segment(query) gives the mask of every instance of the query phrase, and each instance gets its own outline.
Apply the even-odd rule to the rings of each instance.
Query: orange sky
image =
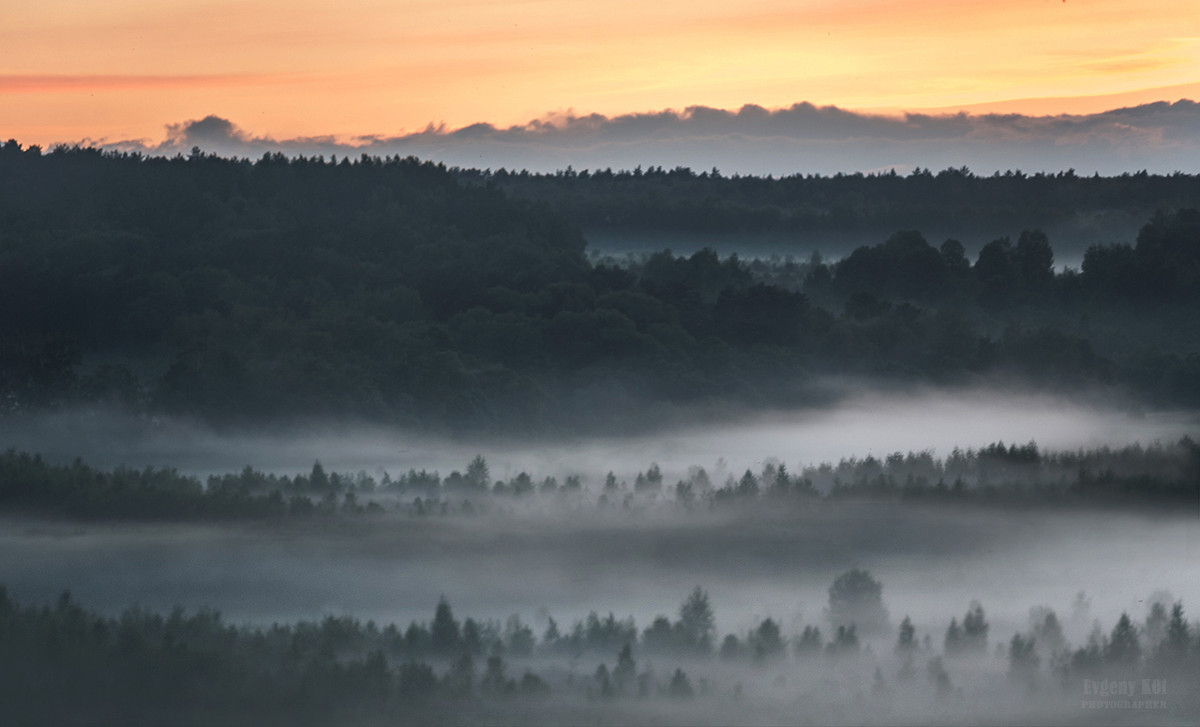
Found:
[[[1200,4],[1193,0],[936,0],[909,3],[898,0],[655,0],[344,0],[339,3],[310,0],[0,0],[0,137],[41,144],[84,139],[162,139],[165,125],[217,113],[255,134],[280,138],[315,135],[398,134],[442,122],[452,128],[483,120],[505,126],[562,111],[613,114],[701,105],[735,108],[747,103],[779,108],[800,101],[862,109],[999,108],[1033,113],[1088,112],[1132,102],[1199,96],[1200,86]]]

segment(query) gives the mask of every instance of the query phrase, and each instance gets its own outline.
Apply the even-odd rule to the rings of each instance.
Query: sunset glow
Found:
[[[956,109],[990,104],[1025,113],[1091,112],[1120,104],[1120,99],[1165,100],[1194,96],[1200,76],[1200,8],[1191,0],[1144,3],[1127,0],[900,1],[756,0],[735,5],[710,0],[588,3],[557,0],[403,0],[352,0],[337,4],[300,0],[227,1],[55,0],[33,3],[2,0],[0,4],[0,135],[39,144],[82,140],[161,139],[166,124],[218,114],[257,134],[285,136],[397,134],[443,124],[452,129],[480,121],[507,126],[562,112],[615,114],[699,105],[733,109],[750,102],[774,109],[802,101],[862,109]]]

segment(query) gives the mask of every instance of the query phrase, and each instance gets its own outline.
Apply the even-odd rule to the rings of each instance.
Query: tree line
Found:
[[[652,166],[630,170],[599,169],[539,174],[517,170],[455,169],[453,173],[469,184],[499,188],[515,197],[546,202],[581,227],[641,231],[695,232],[709,234],[848,232],[945,227],[979,228],[1050,227],[1096,213],[1114,213],[1142,220],[1158,210],[1195,206],[1200,198],[1200,175],[1181,173],[1166,175],[1132,172],[1110,177],[1076,175],[1074,171],[1026,174],[1016,170],[980,176],[963,167],[937,171],[917,167],[910,173],[801,174],[767,177],[721,174],[719,170],[695,171],[686,167],[667,169]]]
[[[1131,506],[1157,508],[1194,503],[1200,494],[1200,447],[1187,436],[1174,444],[1043,453],[1033,441],[1023,445],[995,443],[980,449],[955,449],[942,459],[927,451],[844,458],[838,462],[802,465],[793,474],[783,462],[769,458],[758,472],[712,474],[696,465],[672,484],[655,463],[628,481],[609,472],[590,481],[582,474],[537,477],[525,471],[494,480],[485,459],[477,454],[460,473],[411,469],[399,475],[328,472],[318,460],[307,473],[290,476],[262,472],[247,466],[241,472],[198,478],[167,468],[98,470],[78,459],[67,465],[52,464],[40,456],[9,449],[0,455],[0,512],[105,520],[248,520],[275,521],[342,516],[381,516],[390,513],[418,516],[503,514],[512,503],[568,508],[633,509],[667,507],[685,511],[767,503],[800,507],[817,503],[857,500],[1053,507]]]
[[[1057,690],[1074,700],[1079,680],[1193,679],[1200,670],[1200,641],[1181,604],[1154,600],[1142,622],[1124,613],[1107,633],[1097,623],[1083,645],[1071,645],[1055,612],[1045,606],[1031,609],[1028,629],[992,643],[984,606],[973,601],[961,619],[951,618],[938,647],[929,633],[919,634],[908,616],[893,630],[882,597],[883,585],[867,571],[856,569],[838,575],[830,587],[826,623],[835,635],[825,642],[819,625],[807,624],[801,634],[786,637],[780,622],[768,617],[744,634],[729,633],[719,640],[708,592],[697,586],[683,601],[674,620],[664,614],[639,633],[633,619],[592,614],[563,631],[552,617],[540,637],[515,614],[504,621],[457,618],[448,600],[441,598],[430,621],[413,621],[405,628],[341,616],[266,627],[229,625],[217,611],[155,613],[134,606],[115,618],[89,612],[66,592],[51,605],[21,605],[0,585],[0,708],[15,722],[162,724],[247,720],[270,724],[387,719],[403,723],[454,722],[516,702],[540,705],[551,694],[597,704],[633,699],[740,698],[744,682],[769,679],[787,669],[824,670],[848,680],[853,670],[872,672],[876,697],[899,689],[932,701],[961,693],[995,644],[1015,694]],[[1173,691],[1176,708],[1195,709],[1195,699]]]

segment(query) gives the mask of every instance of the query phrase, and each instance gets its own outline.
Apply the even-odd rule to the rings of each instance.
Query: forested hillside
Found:
[[[473,184],[493,184],[517,198],[544,201],[584,229],[694,233],[848,233],[924,229],[993,230],[1016,226],[1049,228],[1086,222],[1085,218],[1143,221],[1157,210],[1196,206],[1200,196],[1200,177],[1188,174],[1152,175],[1143,171],[1110,177],[1078,176],[1074,172],[1025,174],[1016,170],[989,176],[976,175],[966,168],[935,171],[918,168],[908,175],[891,171],[879,174],[793,175],[778,178],[721,174],[719,170],[697,172],[687,168],[640,167],[633,170],[598,169],[541,174],[512,170],[454,170],[461,179]]]
[[[901,232],[836,262],[753,264],[707,250],[685,257],[663,252],[644,260],[589,262],[572,205],[549,193],[542,202],[511,198],[495,184],[463,183],[464,172],[413,159],[225,159],[199,153],[170,159],[62,148],[47,153],[10,142],[0,150],[0,408],[7,412],[98,402],[233,424],[297,417],[345,417],[443,429],[570,430],[645,425],[672,411],[791,406],[813,401],[816,382],[826,373],[900,381],[965,384],[1000,377],[1053,387],[1102,386],[1173,404],[1200,402],[1200,333],[1194,330],[1200,285],[1200,214],[1188,210],[1163,212],[1148,222],[1134,245],[1093,246],[1080,271],[1054,272],[1052,242],[1036,229],[986,245],[973,263],[953,239],[934,246],[915,231]],[[1105,189],[1151,189],[1160,199],[1193,198],[1194,177],[1053,181],[1078,196]],[[900,210],[946,207],[937,178],[861,178],[857,184],[905,190],[887,203]],[[970,180],[968,188],[996,191],[995,214],[1045,191],[1046,179]],[[578,178],[542,177],[568,195]],[[743,179],[719,181],[739,188],[778,182]],[[688,199],[703,205],[708,186],[700,184]],[[828,204],[801,184],[798,198]]]

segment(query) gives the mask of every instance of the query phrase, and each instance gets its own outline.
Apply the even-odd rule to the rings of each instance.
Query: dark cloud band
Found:
[[[1185,99],[1174,103],[1159,102],[1087,115],[1029,116],[1017,114],[873,115],[803,103],[774,111],[750,104],[735,111],[696,106],[684,110],[620,115],[562,115],[502,129],[483,122],[454,130],[439,127],[397,136],[360,136],[347,141],[325,136],[282,139],[253,136],[218,115],[168,126],[167,140],[157,145],[140,141],[107,143],[109,147],[171,155],[197,147],[227,155],[256,157],[268,152],[311,155],[412,155],[439,160],[453,166],[551,171],[571,166],[578,169],[690,166],[695,169],[721,168],[726,173],[762,174],[829,173],[888,169],[968,167],[980,174],[1000,170],[1099,172],[1105,174],[1144,169],[1157,172],[1194,171],[1200,163],[1200,104]]]

